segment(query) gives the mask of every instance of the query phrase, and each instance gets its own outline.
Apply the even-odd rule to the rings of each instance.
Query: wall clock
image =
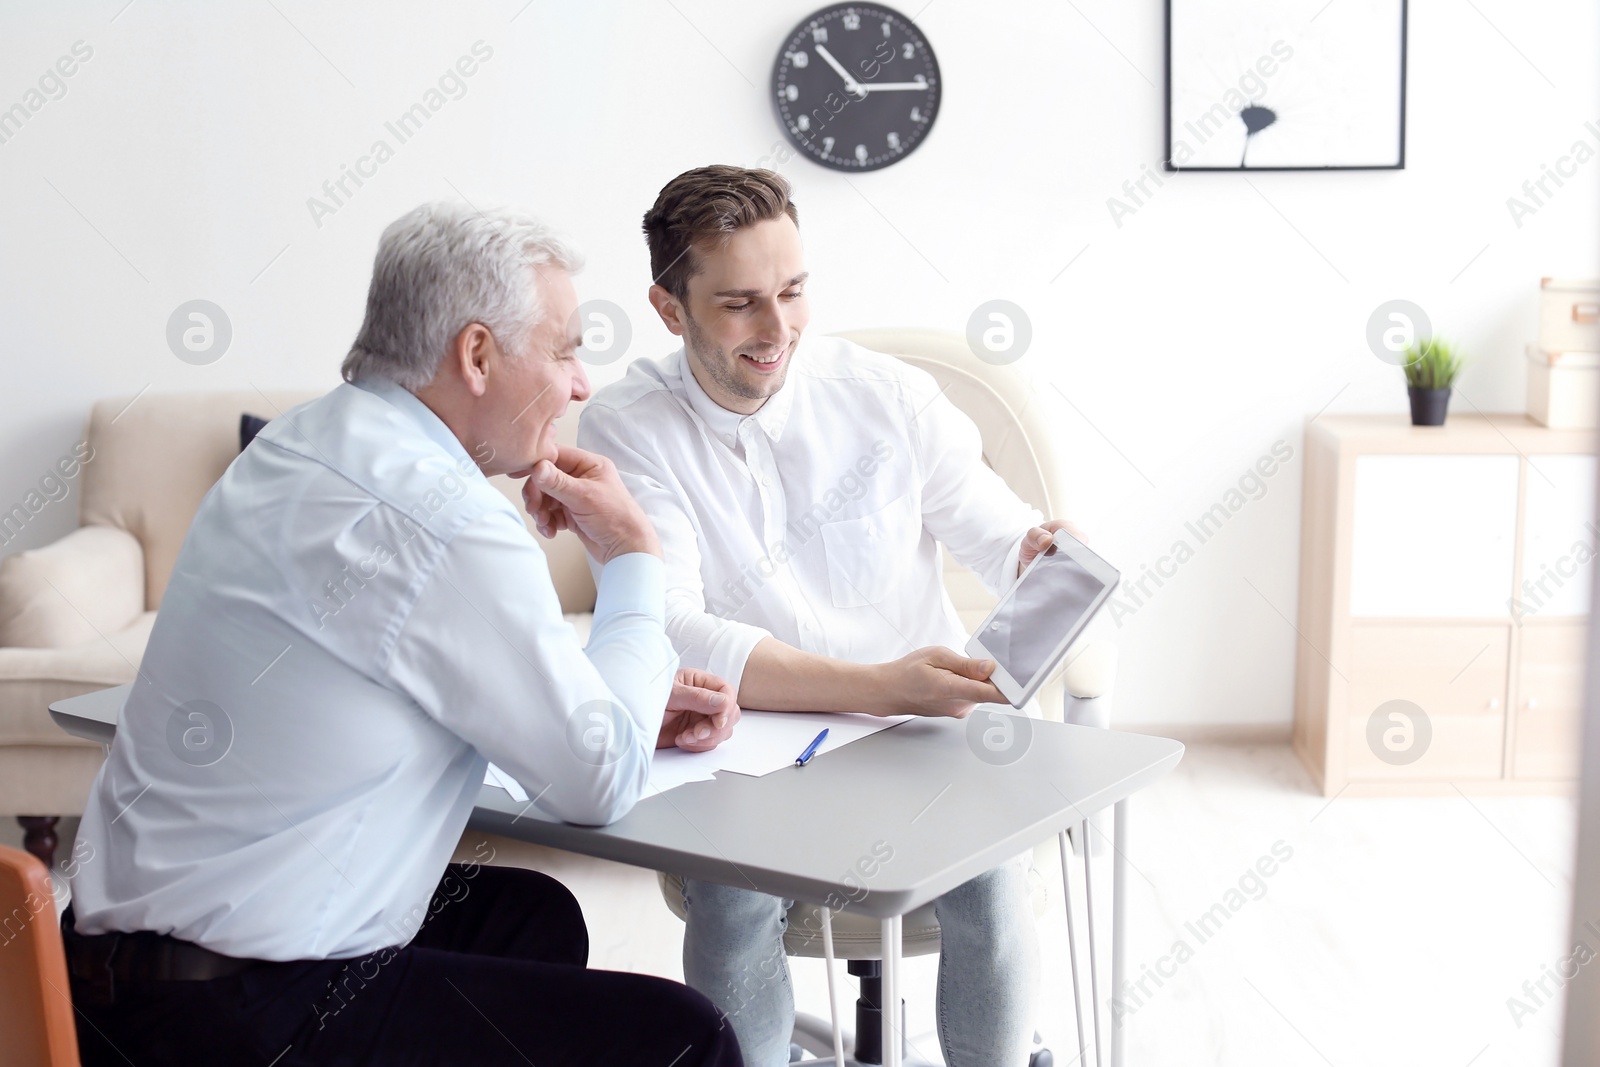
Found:
[[[789,141],[807,157],[824,166],[841,171],[869,171],[886,167],[904,158],[924,141],[937,115],[942,89],[938,63],[926,38],[909,18],[881,4],[830,4],[802,20],[789,34],[775,61],[771,81],[778,121]]]

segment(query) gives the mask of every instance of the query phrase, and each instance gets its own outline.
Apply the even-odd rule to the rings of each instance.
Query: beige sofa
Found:
[[[43,858],[52,849],[55,818],[78,814],[103,755],[100,746],[68,736],[55,726],[46,710],[52,701],[133,680],[176,555],[199,502],[238,452],[238,423],[243,412],[272,418],[316,393],[246,391],[196,394],[144,394],[95,403],[86,425],[84,463],[70,484],[78,506],[80,528],[50,545],[0,559],[0,813],[21,817],[31,850]],[[977,361],[958,336],[926,331],[866,331],[850,337],[924,367],[950,387],[946,394],[974,418],[985,436],[987,460],[1027,499],[1049,515],[1063,513],[1062,473],[1052,448],[1050,411],[1024,375]],[[1065,670],[1070,720],[1104,726],[1115,653],[1109,646],[1092,642]],[[596,594],[581,546],[572,534],[543,542],[564,612],[585,637]],[[945,579],[965,622],[974,627],[992,601],[972,574],[951,563]],[[1041,699],[1047,715],[1062,717],[1061,679]],[[571,444],[576,432],[577,404],[558,425],[560,439]],[[520,486],[500,476],[496,486],[520,504]]]

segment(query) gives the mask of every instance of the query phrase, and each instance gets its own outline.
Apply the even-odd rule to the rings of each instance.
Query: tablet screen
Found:
[[[1101,593],[1105,585],[1070,556],[1053,545],[1047,548],[1043,559],[1031,569],[1001,603],[982,638],[983,645],[1016,682],[1026,689],[1040,670],[1049,667],[1051,657],[1067,633]]]

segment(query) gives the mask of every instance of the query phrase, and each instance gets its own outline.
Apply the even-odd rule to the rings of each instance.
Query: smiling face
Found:
[[[650,299],[670,332],[683,337],[691,371],[707,393],[719,406],[743,414],[752,414],[783,386],[796,345],[810,317],[804,287],[807,276],[800,237],[793,221],[784,215],[736,229],[721,242],[694,247],[696,271],[689,279],[682,302],[660,285],[651,286]]]

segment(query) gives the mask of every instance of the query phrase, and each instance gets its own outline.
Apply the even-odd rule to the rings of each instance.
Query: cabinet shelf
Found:
[[[1443,428],[1412,427],[1402,416],[1322,416],[1306,425],[1294,746],[1324,793],[1449,792],[1453,789],[1567,790],[1576,775],[1584,642],[1599,534],[1594,523],[1595,441],[1590,431],[1552,430],[1519,415],[1454,415]]]

